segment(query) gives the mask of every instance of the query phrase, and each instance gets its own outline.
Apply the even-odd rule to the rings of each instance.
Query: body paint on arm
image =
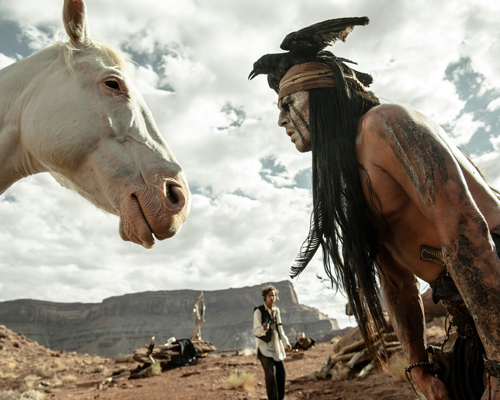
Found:
[[[434,138],[413,120],[409,118],[399,120],[391,121],[385,116],[381,116],[385,130],[391,142],[391,146],[399,160],[403,166],[406,173],[415,187],[423,203],[428,207],[435,203],[436,195],[440,185],[444,184],[449,178],[446,162],[441,150],[437,145]]]

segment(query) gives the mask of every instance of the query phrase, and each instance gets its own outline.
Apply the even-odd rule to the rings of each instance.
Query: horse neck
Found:
[[[32,174],[45,171],[42,165],[27,152],[22,142],[22,129],[21,124],[23,111],[28,101],[34,94],[34,90],[44,85],[37,85],[37,81],[42,81],[45,73],[58,66],[61,49],[56,46],[52,46],[4,68],[0,70],[0,119],[0,194],[18,180]]]

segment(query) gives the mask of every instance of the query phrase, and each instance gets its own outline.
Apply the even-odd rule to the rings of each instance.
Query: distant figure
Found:
[[[254,331],[256,338],[257,355],[263,367],[265,375],[266,387],[268,400],[280,400],[284,398],[286,373],[283,359],[286,359],[285,348],[291,351],[291,346],[288,339],[283,330],[281,320],[279,308],[274,305],[275,301],[278,300],[278,295],[279,291],[271,285],[267,285],[262,290],[262,295],[264,300],[264,304],[254,308]]]
[[[298,339],[293,347],[293,349],[300,350],[307,350],[315,345],[316,341],[313,339],[305,336],[305,333],[302,333],[302,336]]]
[[[205,321],[204,317],[206,308],[205,306],[203,293],[202,291],[194,306],[193,312],[195,319],[194,328],[192,333],[190,337],[191,340],[201,340],[201,324]],[[200,309],[200,303],[201,305],[201,312]]]

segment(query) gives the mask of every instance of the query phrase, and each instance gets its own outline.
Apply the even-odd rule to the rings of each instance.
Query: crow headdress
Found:
[[[330,65],[335,72],[340,72],[344,75],[352,75],[351,70],[357,79],[367,88],[373,81],[371,76],[347,67],[345,63],[356,64],[349,60],[337,57],[324,49],[338,40],[344,40],[357,24],[363,26],[369,23],[368,17],[353,17],[351,18],[340,18],[323,21],[291,33],[286,36],[279,48],[288,52],[282,53],[267,54],[255,61],[249,80],[260,74],[267,74],[268,83],[270,87],[278,93],[280,82],[289,69],[296,65],[312,62],[318,62]],[[339,81],[338,86],[342,87],[343,83]]]

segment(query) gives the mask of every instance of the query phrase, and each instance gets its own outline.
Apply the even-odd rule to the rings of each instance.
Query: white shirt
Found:
[[[261,353],[263,355],[267,357],[272,358],[276,361],[280,361],[286,359],[285,346],[289,346],[289,341],[283,330],[281,323],[281,318],[279,308],[273,305],[272,310],[274,314],[273,322],[271,323],[272,333],[271,341],[267,343],[260,339],[261,336],[265,336],[266,332],[263,327],[261,311],[257,308],[254,313],[254,331],[256,338],[256,347]],[[270,315],[273,315],[270,309],[264,304],[265,309],[269,312]],[[277,334],[279,329],[279,335]]]

